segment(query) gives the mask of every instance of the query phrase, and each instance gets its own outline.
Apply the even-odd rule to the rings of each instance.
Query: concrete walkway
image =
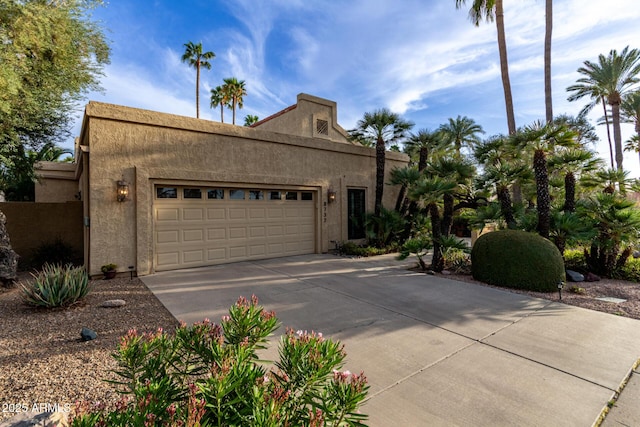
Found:
[[[314,330],[343,342],[348,355],[346,368],[354,372],[364,371],[371,385],[368,400],[361,409],[370,416],[369,426],[554,426],[590,426],[596,421],[640,357],[640,325],[638,321],[490,288],[448,280],[406,270],[410,262],[398,262],[391,256],[354,259],[323,255],[309,255],[160,273],[143,277],[143,281],[176,317],[189,323],[207,318],[217,321],[239,297],[255,294],[266,309],[275,311],[282,323],[295,329]],[[636,426],[640,404],[636,401],[627,414],[620,415]],[[272,353],[275,358],[277,344],[274,338]]]

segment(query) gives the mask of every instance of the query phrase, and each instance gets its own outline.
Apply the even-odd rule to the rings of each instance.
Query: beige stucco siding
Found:
[[[346,217],[346,188],[351,187],[366,188],[368,209],[373,210],[375,190],[375,153],[373,149],[312,138],[286,135],[255,129],[99,103],[91,103],[87,106],[82,145],[88,145],[89,155],[88,176],[90,187],[86,202],[90,218],[90,256],[89,269],[92,274],[98,273],[101,265],[112,262],[118,264],[123,272],[132,264],[140,275],[153,272],[153,186],[158,183],[182,185],[210,183],[227,186],[278,186],[282,188],[307,188],[318,192],[317,211],[317,246],[322,253],[330,249],[330,240],[347,240]],[[120,204],[116,200],[116,182],[122,177],[130,183],[131,200]],[[387,176],[392,167],[406,164],[406,156],[388,152]],[[397,189],[386,185],[384,204],[391,207],[395,201]],[[336,203],[327,203],[327,192],[331,187],[338,195]]]

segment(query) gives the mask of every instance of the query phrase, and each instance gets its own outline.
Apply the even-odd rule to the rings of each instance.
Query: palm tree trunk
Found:
[[[616,163],[617,170],[622,171],[623,169],[623,156],[621,135],[620,118],[620,106],[619,102],[611,101],[610,99],[610,103],[612,111],[612,117],[614,138],[614,142]]]
[[[380,216],[383,195],[384,185],[385,162],[386,160],[385,147],[385,143],[382,138],[378,138],[376,145],[376,182],[375,197],[374,214],[376,217]]]
[[[603,107],[606,126],[608,141],[610,153],[611,168],[613,169],[614,167],[614,160],[612,144],[609,123],[608,114],[605,101],[605,97],[603,96],[602,95],[601,99]]]
[[[232,100],[232,124],[234,124],[235,126],[236,112],[236,99],[235,96]]]
[[[505,185],[499,185],[497,189],[497,197],[500,202],[501,210],[502,215],[506,222],[509,229],[516,229],[516,222],[514,217],[513,208],[511,200],[511,196],[508,187]]]
[[[442,256],[441,243],[440,244],[441,236],[441,221],[438,207],[435,203],[431,203],[428,207],[432,228],[433,250],[431,269],[436,272],[441,272],[444,268],[444,261]]]
[[[576,183],[575,176],[572,172],[568,172],[565,176],[565,201],[563,209],[566,213],[575,211],[575,193]]]
[[[196,65],[197,74],[196,81],[196,117],[199,118],[199,90],[200,70],[200,62],[198,61]]]
[[[430,150],[426,147],[421,147],[419,152],[419,156],[418,171],[420,172],[425,169],[427,163],[429,151]]]
[[[224,107],[222,103],[220,104],[221,112],[221,123],[224,123],[223,113],[224,109]]]
[[[544,66],[545,92],[546,121],[549,123],[553,121],[552,97],[551,86],[551,48],[552,36],[553,14],[552,10],[553,0],[546,0],[545,11],[545,17],[546,21],[545,26]]]
[[[402,210],[403,203],[405,199],[407,187],[405,184],[402,184],[396,202],[395,209],[398,213],[402,214]]]
[[[445,236],[449,236],[451,232],[452,222],[453,224],[454,203],[455,201],[453,195],[449,194],[444,194],[443,197],[444,201],[443,208],[443,215],[441,225],[442,234]]]
[[[503,84],[509,135],[515,134],[516,128],[513,104],[508,67],[507,49],[504,22],[503,0],[495,0],[495,11],[497,31],[498,44],[500,60],[502,81]]]
[[[548,175],[546,160],[546,156],[543,150],[535,150],[533,163],[535,175],[537,196],[537,203],[538,219],[537,230],[540,236],[548,239],[550,230],[550,201]]]

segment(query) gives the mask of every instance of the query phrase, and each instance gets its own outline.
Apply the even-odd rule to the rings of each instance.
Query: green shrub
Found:
[[[471,274],[471,259],[467,249],[467,251],[455,248],[449,248],[444,251],[443,250],[444,266],[445,269],[457,274]]]
[[[366,257],[386,254],[397,250],[397,244],[393,244],[386,247],[381,248],[370,246],[362,246],[357,244],[353,242],[348,241],[339,244],[339,253],[345,255],[357,256]]]
[[[38,275],[32,273],[33,279],[32,283],[26,285],[22,284],[23,296],[23,301],[28,305],[51,308],[70,305],[87,295],[90,289],[89,279],[84,267],[74,267],[70,265],[64,266],[50,265],[46,264]]]
[[[366,397],[368,388],[364,375],[341,371],[346,355],[342,345],[313,332],[287,330],[280,340],[279,359],[271,369],[263,362],[258,360],[257,350],[264,348],[268,337],[277,329],[279,323],[273,312],[264,311],[254,296],[250,301],[241,297],[219,325],[206,320],[189,326],[182,323],[171,336],[160,329],[155,333],[140,334],[133,330],[123,337],[114,356],[118,366],[114,372],[119,379],[111,381],[125,397],[116,404],[116,410],[108,412],[85,403],[72,418],[71,425],[75,427],[100,425],[117,426],[168,425],[205,426],[363,426],[367,416],[359,412],[359,406]]]
[[[82,264],[82,255],[77,252],[69,243],[65,242],[62,238],[58,237],[55,240],[41,244],[33,252],[31,266],[35,269],[41,269],[45,264],[62,266],[67,264],[78,265]]]
[[[494,285],[515,288],[546,292],[557,291],[558,282],[565,282],[565,273],[563,259],[555,245],[551,242],[535,234],[516,230],[503,230],[485,234],[479,237],[475,243],[471,252],[472,272],[474,279]]]
[[[614,273],[614,278],[630,281],[636,282],[640,282],[640,258],[629,258],[623,266],[616,269]]]
[[[577,271],[586,271],[586,263],[583,249],[568,249],[564,251],[564,260],[566,269]]]

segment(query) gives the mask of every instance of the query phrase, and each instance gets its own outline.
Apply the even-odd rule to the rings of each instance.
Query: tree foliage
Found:
[[[99,89],[99,78],[102,74],[103,66],[109,62],[110,50],[101,27],[91,19],[90,10],[102,4],[102,0],[71,0],[59,1],[23,0],[3,0],[0,4],[0,82],[0,141],[5,154],[15,152],[17,146],[37,149],[46,143],[56,143],[67,137],[71,116],[76,105],[88,91]]]

